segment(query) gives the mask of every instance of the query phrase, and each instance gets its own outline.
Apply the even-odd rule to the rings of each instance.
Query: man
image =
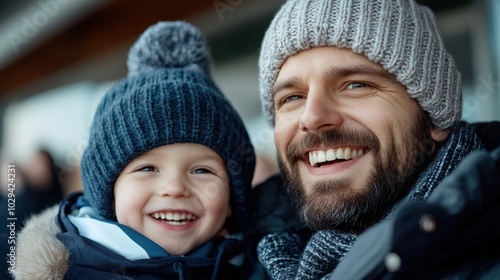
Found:
[[[450,175],[464,158],[475,151],[495,148],[500,140],[500,123],[473,125],[461,121],[461,80],[452,57],[446,50],[434,16],[430,10],[409,0],[291,0],[285,3],[276,15],[264,37],[259,61],[261,98],[265,115],[275,129],[275,139],[281,175],[294,210],[313,234],[284,232],[265,236],[258,245],[259,258],[272,278],[287,279],[314,279],[329,278],[337,265],[362,232],[376,224],[390,224],[396,213],[392,210],[399,201],[426,202],[442,180]],[[494,163],[498,153],[488,159]]]

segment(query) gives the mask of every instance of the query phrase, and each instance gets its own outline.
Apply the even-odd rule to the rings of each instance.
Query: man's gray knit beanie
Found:
[[[388,72],[394,74],[398,81],[406,86],[409,95],[416,100],[428,114],[437,129],[444,129],[454,126],[461,118],[462,103],[461,78],[452,58],[445,48],[440,29],[431,10],[418,4],[413,0],[289,0],[279,10],[267,31],[262,43],[259,61],[259,73],[260,91],[263,111],[269,122],[274,125],[274,107],[271,89],[275,82],[282,65],[288,57],[301,51],[320,46],[333,46],[351,49],[355,52],[365,55],[368,59],[379,64]]]
[[[103,98],[96,111],[91,128],[88,145],[81,159],[81,170],[85,197],[101,217],[111,220],[116,220],[113,205],[113,191],[115,181],[127,164],[140,155],[160,146],[177,143],[196,143],[204,145],[215,151],[223,160],[229,175],[232,215],[227,224],[229,230],[243,230],[248,224],[250,214],[248,205],[252,179],[255,165],[255,155],[251,142],[240,117],[212,80],[209,73],[211,60],[207,43],[201,32],[189,23],[180,22],[160,22],[148,28],[141,36],[130,50],[128,60],[129,75],[110,89]]]

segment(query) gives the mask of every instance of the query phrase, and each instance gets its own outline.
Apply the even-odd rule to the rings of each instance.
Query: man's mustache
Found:
[[[289,163],[293,163],[302,158],[306,152],[316,147],[323,146],[327,147],[336,146],[346,146],[353,147],[351,146],[366,148],[376,151],[380,151],[380,144],[376,136],[372,132],[367,130],[365,131],[342,128],[337,128],[319,132],[307,132],[301,139],[291,142],[287,148],[286,157]]]

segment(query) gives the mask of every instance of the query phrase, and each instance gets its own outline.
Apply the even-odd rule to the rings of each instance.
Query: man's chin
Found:
[[[311,193],[300,198],[296,197],[292,197],[294,206],[302,221],[309,227],[314,230],[336,229],[336,230],[356,233],[366,226],[366,222],[359,223],[361,218],[359,215],[361,212],[359,208],[360,204],[367,199],[364,195],[347,191],[351,188],[347,185],[337,184],[323,184],[316,187],[318,188]]]
[[[363,185],[360,183],[356,184],[359,180],[340,179],[332,180],[323,179],[314,181],[307,178],[301,178],[298,173],[289,172],[286,177],[285,175],[288,194],[292,205],[299,217],[307,226],[314,230],[335,230],[357,234],[361,232],[378,221],[387,209],[380,205],[385,192],[383,186],[380,182],[375,181],[373,176],[367,179],[367,183]]]
[[[299,171],[300,180],[301,184],[300,185],[303,189],[304,195],[308,196],[321,195],[322,197],[327,196],[331,198],[329,199],[340,197],[343,199],[349,199],[350,196],[356,193],[363,192],[363,188],[362,183],[369,178],[363,180],[364,176],[359,175],[355,178],[345,176],[341,176],[338,174],[325,174],[320,176],[312,175],[307,173],[305,174]]]

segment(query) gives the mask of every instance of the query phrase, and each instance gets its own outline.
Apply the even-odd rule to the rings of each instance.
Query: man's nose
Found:
[[[342,124],[343,120],[338,108],[338,103],[332,94],[321,90],[311,90],[309,93],[305,104],[305,108],[302,113],[299,122],[299,126],[302,131],[307,132],[319,132],[338,127]]]

